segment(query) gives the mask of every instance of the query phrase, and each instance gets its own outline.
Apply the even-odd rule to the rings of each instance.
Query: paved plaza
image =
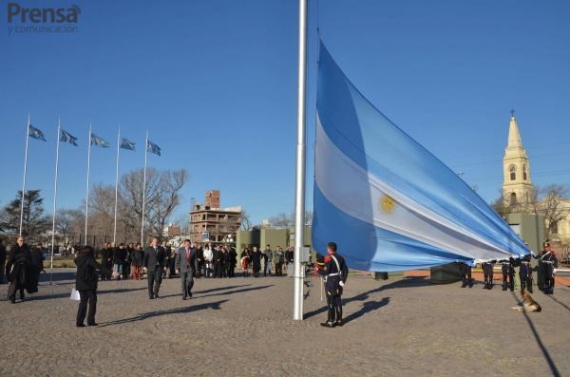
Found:
[[[160,299],[149,301],[145,281],[109,281],[100,283],[97,320],[100,325],[94,328],[75,328],[76,302],[68,300],[73,283],[73,270],[59,270],[54,275],[55,285],[42,284],[38,293],[21,303],[0,302],[1,376],[285,376],[570,376],[570,288],[558,285],[553,296],[535,293],[534,297],[543,307],[543,313],[519,313],[510,308],[517,304],[518,295],[495,287],[492,291],[483,290],[481,284],[462,290],[459,283],[433,286],[425,276],[412,276],[384,281],[376,281],[367,276],[351,275],[344,294],[346,326],[329,330],[320,326],[326,315],[320,296],[319,280],[315,278],[313,287],[305,288],[305,321],[291,321],[293,296],[291,278],[272,278],[197,279],[192,300],[181,301],[179,279],[164,279]]]

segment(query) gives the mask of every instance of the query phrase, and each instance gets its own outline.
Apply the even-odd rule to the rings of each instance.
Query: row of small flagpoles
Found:
[[[74,146],[78,146],[76,137],[61,128],[61,123],[58,119],[54,187],[51,251],[50,266],[53,271],[53,261],[55,242],[55,223],[57,207],[57,191],[59,156],[60,142],[68,143]],[[30,117],[28,114],[25,149],[22,192],[21,201],[20,216],[19,235],[22,237],[24,208],[24,199],[26,187],[27,164],[29,144],[29,138],[43,141],[47,141],[42,131],[31,124]],[[91,146],[106,148],[110,146],[109,142],[98,136],[93,133],[90,124],[89,127],[86,189],[85,210],[85,220],[84,239],[87,244],[88,228],[89,198],[90,159],[91,155]],[[114,220],[113,242],[116,242],[117,223],[118,189],[119,173],[120,149],[135,151],[135,143],[121,136],[120,128],[119,126],[117,137],[116,171],[115,178],[115,197]],[[146,178],[148,158],[148,152],[161,156],[161,148],[156,144],[149,140],[147,130],[145,141],[145,152],[143,176],[143,191],[141,222],[141,244],[144,244],[144,234],[146,202]]]

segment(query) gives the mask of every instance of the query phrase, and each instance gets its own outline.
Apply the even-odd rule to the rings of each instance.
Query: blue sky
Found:
[[[201,202],[207,189],[221,189],[223,206],[242,205],[256,222],[282,212],[290,213],[294,205],[296,122],[297,1],[288,0],[174,0],[163,2],[142,0],[135,3],[104,0],[79,1],[47,0],[39,2],[16,0],[21,6],[68,7],[75,3],[81,8],[76,34],[8,33],[6,2],[0,4],[0,126],[2,131],[0,205],[5,205],[21,189],[26,119],[31,112],[32,124],[45,132],[48,143],[30,140],[27,189],[42,189],[48,211],[52,207],[57,118],[61,115],[62,127],[78,138],[79,146],[61,145],[58,208],[79,208],[85,196],[88,126],[91,121],[94,133],[114,144],[119,124],[123,135],[137,143],[137,152],[121,151],[121,174],[144,166],[143,144],[146,130],[163,151],[162,156],[149,155],[149,166],[161,169],[187,168],[191,177],[182,192],[183,200],[173,220],[185,219],[193,197]],[[515,109],[524,144],[531,160],[531,178],[536,184],[570,183],[570,128],[567,111],[570,100],[570,3],[562,0],[542,2],[528,0],[430,1],[321,0],[310,4],[309,37],[308,123],[309,129],[308,209],[312,203],[312,153],[318,44],[317,23],[325,44],[348,76],[376,107],[473,185],[488,203],[497,197],[502,183],[502,162],[511,107]],[[92,149],[91,183],[114,184],[115,149]]]

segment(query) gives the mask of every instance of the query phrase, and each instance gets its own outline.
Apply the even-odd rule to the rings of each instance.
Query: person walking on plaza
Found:
[[[180,274],[180,277],[182,289],[182,299],[185,300],[192,297],[192,290],[194,283],[194,273],[197,268],[196,250],[191,244],[191,240],[186,239],[181,247],[176,254],[176,258],[175,262],[176,268],[176,274]]]
[[[273,258],[273,253],[271,249],[269,244],[267,244],[265,249],[263,253],[264,266],[263,271],[263,276],[267,276],[267,273],[270,277],[272,274],[271,270]]]
[[[489,289],[489,290],[493,288],[493,276],[495,259],[491,261],[487,261],[482,263],[482,267],[484,276],[484,289]]]
[[[97,301],[97,290],[98,282],[97,269],[104,275],[118,277],[119,274],[108,269],[95,261],[93,247],[85,245],[78,252],[75,261],[77,267],[76,280],[76,288],[80,296],[80,300],[76,320],[76,327],[85,327],[84,321],[87,316],[87,326],[98,326],[95,320]]]
[[[131,278],[137,280],[141,280],[141,272],[143,263],[144,255],[141,244],[137,243],[131,255]]]
[[[16,245],[11,248],[6,266],[6,274],[10,283],[8,290],[8,297],[12,304],[16,302],[16,293],[19,291],[20,298],[23,302],[25,295],[24,291],[29,281],[29,268],[31,264],[31,253],[24,241],[24,237],[18,237]]]
[[[328,311],[327,316],[327,320],[320,325],[329,328],[339,326],[343,326],[342,299],[343,288],[347,280],[349,271],[348,267],[343,257],[337,253],[337,244],[331,241],[327,246],[327,256],[323,258],[324,266],[318,270],[319,274],[325,277],[325,290],[326,294]]]
[[[165,250],[158,245],[158,238],[154,237],[149,247],[146,248],[143,260],[143,265],[147,271],[148,291],[149,299],[159,298],[159,292],[162,279],[163,270],[165,267]]]

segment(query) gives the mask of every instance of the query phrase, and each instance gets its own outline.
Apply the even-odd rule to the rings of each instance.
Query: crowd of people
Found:
[[[283,276],[287,267],[293,263],[294,253],[292,248],[283,249],[280,245],[273,251],[269,244],[262,250],[256,246],[244,248],[239,255],[233,246],[219,245],[207,243],[191,243],[190,247],[195,253],[196,265],[194,270],[196,277],[215,278],[232,278],[236,276],[236,268],[243,277],[278,276]],[[117,273],[117,279],[129,279],[140,280],[143,276],[145,250],[140,243],[121,243],[117,245],[111,242],[103,243],[101,248],[95,251],[95,258],[100,260],[102,266]],[[176,258],[182,248],[173,247],[170,243],[165,241],[158,245],[164,252],[164,258],[161,278],[172,278],[176,276]],[[104,274],[102,280],[109,279]]]
[[[502,260],[491,260],[482,263],[484,285],[484,289],[492,289],[494,285],[494,269],[496,264],[501,265],[502,285],[502,291],[514,291],[515,285],[515,276],[518,267],[518,273],[521,291],[526,290],[533,294],[533,286],[535,286],[533,272],[537,272],[537,281],[536,286],[546,294],[553,294],[554,290],[556,273],[559,266],[559,260],[555,252],[551,247],[550,243],[547,242],[538,256],[525,255],[525,257],[518,259],[511,258]],[[474,282],[471,275],[471,266],[461,262],[459,266],[462,280],[462,288],[473,286]],[[531,263],[533,258],[538,260],[537,266],[533,267]]]

